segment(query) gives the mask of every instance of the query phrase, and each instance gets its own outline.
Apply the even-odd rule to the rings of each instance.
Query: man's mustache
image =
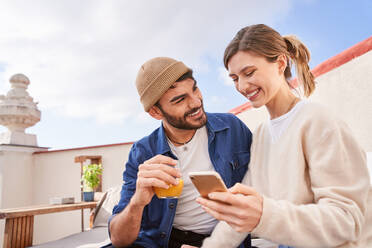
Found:
[[[186,117],[191,114],[195,112],[200,109],[203,110],[203,104],[199,105],[201,106],[192,109],[184,114],[184,117]]]

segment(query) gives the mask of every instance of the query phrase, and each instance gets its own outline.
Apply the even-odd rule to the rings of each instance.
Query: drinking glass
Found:
[[[170,184],[168,189],[166,189],[158,187],[154,187],[155,194],[156,194],[158,198],[162,199],[171,198],[177,198],[181,195],[184,183],[183,179],[182,178],[178,178],[176,179],[178,183],[177,185]],[[173,167],[180,169],[179,162]]]

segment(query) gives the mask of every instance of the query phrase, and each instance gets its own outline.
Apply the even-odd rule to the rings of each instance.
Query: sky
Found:
[[[311,68],[352,46],[372,36],[372,1],[366,0],[353,1],[339,0],[236,0],[232,1],[216,0],[190,0],[186,1],[166,0],[150,1],[100,0],[36,0],[30,1],[4,0],[0,9],[0,95],[5,95],[10,89],[9,78],[16,73],[24,73],[31,81],[28,90],[42,113],[41,121],[25,131],[37,135],[38,145],[52,149],[61,149],[109,144],[135,141],[149,134],[161,124],[152,118],[142,108],[134,83],[138,69],[148,59],[159,56],[172,57],[183,62],[194,70],[194,75],[203,94],[206,112],[225,112],[246,102],[245,98],[239,95],[228,78],[222,62],[223,50],[239,29],[252,24],[265,23],[283,34],[294,34],[306,44],[312,55],[310,63]],[[7,129],[0,126],[0,133]]]

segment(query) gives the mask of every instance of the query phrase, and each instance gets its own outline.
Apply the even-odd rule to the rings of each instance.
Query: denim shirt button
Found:
[[[161,238],[165,238],[166,237],[166,233],[165,232],[161,232],[160,236]]]
[[[174,203],[170,203],[169,206],[170,209],[174,209],[175,205]]]

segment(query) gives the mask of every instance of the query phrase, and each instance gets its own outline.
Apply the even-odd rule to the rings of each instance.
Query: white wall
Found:
[[[32,153],[26,152],[2,151],[2,160],[0,166],[2,181],[1,208],[5,208],[23,206],[26,204],[31,204],[32,202]]]
[[[268,112],[266,109],[266,107],[262,107],[260,108],[252,108],[247,110],[243,112],[238,114],[237,116],[248,126],[252,133],[253,133],[256,128],[262,123],[267,120],[268,120],[269,116]]]
[[[0,145],[0,208],[10,208],[24,206],[32,204],[32,184],[33,186],[32,168],[33,164],[32,153],[38,149],[34,148],[4,145]],[[3,238],[5,221],[1,219],[0,226],[0,244],[3,244]]]
[[[74,163],[74,157],[84,155],[98,155],[102,156],[103,175],[102,176],[102,189],[104,191],[113,186],[122,184],[122,173],[124,170],[131,144],[126,145],[121,145],[66,151],[62,151],[34,154],[33,177],[34,178],[32,204],[35,205],[48,203],[50,197],[57,196],[71,196],[75,197],[75,201],[80,201],[80,163]],[[57,239],[81,231],[81,219],[80,210],[76,211],[59,213],[35,216],[34,235],[34,244],[37,244]],[[85,229],[89,226],[88,222],[89,218],[89,210],[85,210]]]
[[[317,88],[310,99],[314,101],[320,102],[326,105],[349,125],[358,141],[366,151],[372,151],[372,66],[372,51],[362,55],[335,69],[316,78],[317,83]]]

